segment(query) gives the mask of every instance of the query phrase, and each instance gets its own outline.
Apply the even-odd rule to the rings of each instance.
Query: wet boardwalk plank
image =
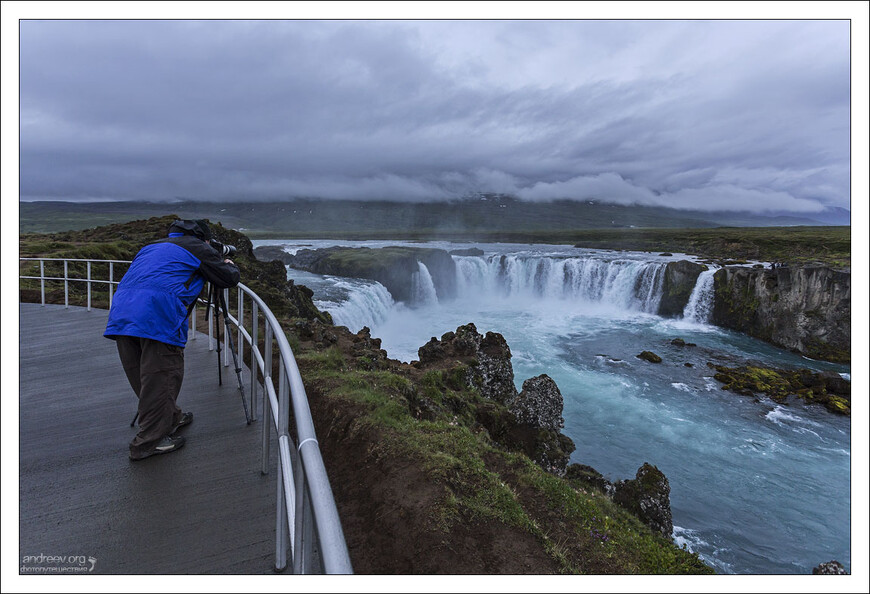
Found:
[[[270,573],[274,564],[276,482],[274,467],[266,477],[260,473],[261,420],[247,426],[234,372],[223,367],[223,386],[217,386],[217,353],[208,350],[207,336],[188,343],[185,355],[185,378],[178,402],[182,409],[194,412],[194,423],[182,430],[188,442],[180,451],[134,463],[128,459],[128,444],[136,431],[129,426],[136,410],[136,398],[126,380],[113,342],[102,337],[107,317],[107,311],[20,304],[19,479],[19,555],[81,555],[95,558],[94,574],[191,574]],[[250,382],[246,370],[243,376],[246,389]]]

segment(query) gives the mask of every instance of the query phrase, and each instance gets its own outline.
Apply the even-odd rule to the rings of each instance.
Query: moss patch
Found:
[[[786,370],[756,366],[734,367],[714,365],[716,372],[714,378],[723,384],[722,389],[745,395],[764,394],[779,403],[787,403],[788,396],[794,396],[810,404],[821,404],[830,411],[839,414],[850,415],[850,395],[830,393],[829,382],[823,375],[806,370]]]

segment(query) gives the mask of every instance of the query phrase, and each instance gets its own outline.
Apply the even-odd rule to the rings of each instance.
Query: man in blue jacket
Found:
[[[187,342],[188,314],[207,280],[222,289],[237,285],[240,277],[238,268],[231,260],[225,259],[210,244],[211,232],[206,221],[177,220],[170,227],[168,237],[144,247],[139,251],[120,283],[112,301],[105,336],[116,341],[119,357],[131,386],[139,399],[138,412],[140,430],[130,444],[130,460],[141,460],[153,455],[174,452],[185,444],[185,438],[173,434],[192,421],[193,413],[181,411],[176,402],[184,376],[184,348]]]

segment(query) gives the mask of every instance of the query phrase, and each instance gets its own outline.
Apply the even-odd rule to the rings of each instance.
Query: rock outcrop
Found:
[[[415,300],[415,285],[420,282],[420,264],[424,264],[431,278],[438,298],[450,298],[456,295],[456,269],[454,261],[448,252],[439,249],[392,246],[378,249],[366,248],[333,247],[313,250],[307,249],[300,250],[294,255],[283,255],[270,251],[257,252],[264,257],[278,255],[284,263],[294,268],[316,273],[374,280],[382,283],[396,300],[414,304]]]
[[[669,499],[670,488],[668,480],[665,476],[657,467],[644,463],[637,471],[635,479],[618,481],[614,486],[613,500],[620,505],[633,513],[652,529],[670,538],[673,531],[672,516]]]
[[[565,425],[562,417],[563,398],[554,380],[545,374],[524,381],[522,392],[516,391],[509,347],[501,334],[491,332],[481,335],[473,324],[466,324],[442,336],[440,340],[434,337],[418,350],[419,361],[414,365],[421,369],[444,370],[450,378],[458,378],[461,384],[478,392],[483,400],[476,405],[475,418],[487,430],[492,439],[514,450],[522,451],[544,469],[559,476],[563,475],[576,445],[559,431]]]
[[[738,331],[814,358],[838,362],[850,362],[851,334],[851,286],[850,273],[826,267],[780,267],[773,269],[726,267],[717,271],[714,278],[715,296],[711,320],[714,324]]]
[[[651,363],[662,363],[662,358],[658,355],[650,351],[643,351],[639,354],[636,357],[647,361]]]
[[[668,479],[658,468],[645,462],[637,471],[635,478],[611,482],[593,468],[585,465],[575,464],[568,466],[565,476],[569,480],[593,486],[601,491],[619,505],[632,513],[653,530],[668,538],[672,537],[673,523],[669,497],[670,488]]]
[[[812,569],[812,575],[847,575],[848,573],[843,565],[839,561],[833,560],[828,562],[822,563]]]
[[[670,317],[681,316],[689,300],[698,278],[703,271],[708,270],[707,266],[684,260],[669,262],[665,268],[662,289],[662,296],[658,311],[659,315]]]
[[[763,394],[780,403],[787,403],[788,396],[794,396],[809,404],[821,404],[831,412],[848,416],[851,412],[851,383],[834,372],[815,372],[809,369],[788,370],[755,366],[729,367],[708,363],[716,372],[714,378],[723,384],[722,389],[729,390],[737,394],[748,396]]]
[[[476,388],[482,396],[506,406],[510,404],[517,396],[511,359],[512,355],[509,346],[501,334],[489,332],[484,335],[479,334],[474,324],[470,323],[457,328],[456,332],[445,333],[440,340],[434,337],[418,350],[420,364],[425,367],[434,365],[441,361],[461,360],[467,363],[466,380],[468,387]]]
[[[563,407],[563,398],[555,381],[545,374],[524,381],[522,390],[510,405],[510,409],[520,423],[557,432],[564,428]]]

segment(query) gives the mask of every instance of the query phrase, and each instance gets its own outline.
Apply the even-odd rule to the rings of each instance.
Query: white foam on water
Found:
[[[773,410],[769,411],[765,416],[766,419],[776,424],[785,426],[790,422],[819,427],[821,426],[819,423],[800,416],[780,405],[776,405]]]

